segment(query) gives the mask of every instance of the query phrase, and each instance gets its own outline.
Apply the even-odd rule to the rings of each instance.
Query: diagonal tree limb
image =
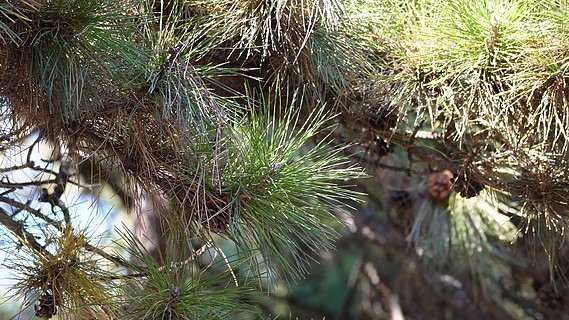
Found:
[[[0,196],[0,202],[3,202],[11,206],[20,210],[24,210],[45,221],[49,224],[57,228],[58,229],[62,229],[62,226],[60,222],[49,217],[45,215],[38,210],[33,208],[27,204],[22,203],[11,198],[4,196]]]
[[[7,229],[11,231],[21,242],[24,241],[34,250],[38,253],[44,255],[50,253],[35,239],[34,235],[25,230],[23,221],[15,220],[2,208],[0,208],[0,224],[4,225]],[[26,244],[22,243],[23,245],[27,246]]]

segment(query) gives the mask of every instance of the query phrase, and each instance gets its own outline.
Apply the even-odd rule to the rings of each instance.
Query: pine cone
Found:
[[[208,213],[207,216],[207,221],[203,223],[208,226],[211,231],[217,233],[222,233],[226,231],[229,225],[230,219],[230,213],[228,209],[227,198],[223,197],[216,198],[212,198],[208,199],[206,203]]]
[[[429,192],[432,198],[436,200],[444,200],[448,198],[452,191],[453,184],[452,181],[452,173],[448,170],[444,170],[444,171],[431,174],[428,179],[428,186]]]
[[[49,319],[57,314],[57,309],[56,305],[55,300],[52,294],[46,291],[38,300],[36,305],[34,306],[35,310],[35,316],[39,317],[43,319]]]

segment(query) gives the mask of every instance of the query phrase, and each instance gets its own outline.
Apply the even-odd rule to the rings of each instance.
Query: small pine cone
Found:
[[[227,199],[221,197],[219,198],[213,198],[209,199],[206,203],[207,209],[207,220],[203,224],[208,227],[210,231],[217,233],[222,233],[226,231],[229,225],[230,219],[230,213],[227,207]]]
[[[228,230],[227,229],[229,224],[229,217],[224,213],[222,213],[218,216],[216,216],[212,218],[206,223],[205,224],[209,229],[211,231],[215,233],[223,233]]]
[[[464,175],[464,174],[456,177],[453,182],[454,190],[459,193],[461,197],[466,198],[471,198],[479,195],[481,191],[485,188],[485,185],[474,179],[468,174]]]
[[[429,192],[432,198],[436,200],[444,200],[448,198],[452,191],[453,184],[452,181],[452,173],[448,170],[444,170],[444,171],[431,174],[428,179],[428,186]]]
[[[50,292],[45,292],[38,300],[36,305],[34,306],[35,310],[35,316],[44,319],[49,319],[57,314],[57,307],[53,296]]]

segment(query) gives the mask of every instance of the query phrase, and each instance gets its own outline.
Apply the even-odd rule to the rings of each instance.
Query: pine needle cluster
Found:
[[[43,218],[61,239],[61,253],[44,256],[50,242],[44,237],[29,241],[36,229],[18,232],[16,217],[6,214],[6,223],[20,240],[30,246],[31,259],[40,261],[21,276],[17,294],[37,297],[35,315],[45,318],[77,309],[84,305],[98,305],[108,317],[181,319],[211,317],[223,318],[236,308],[250,309],[231,300],[250,279],[271,281],[277,274],[290,280],[305,275],[312,254],[332,248],[338,222],[332,211],[341,211],[345,201],[358,201],[360,194],[346,186],[347,181],[365,176],[339,149],[329,145],[337,98],[370,73],[373,64],[350,53],[360,53],[349,45],[353,40],[338,31],[344,27],[342,3],[335,1],[126,1],[104,0],[42,0],[38,1],[13,1],[0,5],[0,93],[12,122],[20,125],[24,136],[39,131],[39,139],[60,147],[66,155],[54,161],[63,163],[59,171],[44,170],[57,185],[55,194],[45,188],[40,199],[64,214],[64,221],[47,217],[42,211],[22,204],[20,209],[31,211],[39,227]],[[137,240],[127,241],[131,260],[86,244],[89,252],[116,265],[113,275],[89,276],[82,266],[99,263],[85,258],[79,237],[62,196],[66,181],[78,178],[79,167],[63,172],[63,164],[76,165],[90,160],[100,172],[118,172],[122,183],[117,187],[138,205],[145,194],[151,196],[166,236],[176,235],[175,248],[189,248],[184,255],[166,247],[161,261],[149,260]],[[200,257],[191,249],[196,242],[205,243],[224,255],[213,235],[232,241],[237,251],[235,263],[242,272],[236,275],[229,259],[224,258],[233,281],[218,288],[218,283],[203,279],[199,273],[173,266],[181,261],[196,261]],[[126,290],[105,291],[106,281]],[[122,272],[136,274],[123,277]],[[73,241],[77,247],[66,246]]]
[[[48,318],[58,313],[87,317],[83,312],[96,312],[109,318],[148,319],[224,318],[236,310],[251,312],[250,304],[237,298],[278,277],[295,280],[307,274],[309,263],[320,252],[332,249],[341,213],[364,197],[351,186],[367,175],[353,163],[366,161],[382,179],[381,201],[386,213],[401,229],[414,254],[445,268],[460,260],[482,275],[495,272],[490,266],[516,260],[502,249],[521,238],[519,230],[537,238],[553,266],[562,247],[568,222],[569,84],[567,49],[569,8],[564,0],[455,1],[223,0],[11,0],[0,4],[0,100],[3,122],[0,150],[25,150],[27,160],[0,171],[0,201],[12,209],[0,211],[0,221],[16,246],[25,248],[17,290],[40,317]],[[146,196],[152,200],[166,245],[151,253],[130,230],[121,231],[122,251],[112,253],[92,245],[71,219],[63,194],[68,184],[78,184],[83,163],[92,163],[95,177],[113,177],[115,191],[123,194],[128,208],[140,207]],[[56,146],[53,159],[42,169],[29,156],[40,141]],[[38,201],[21,202],[14,192],[30,185],[42,190]],[[11,181],[8,171],[31,170],[42,178],[19,184]],[[392,184],[384,170],[406,173],[405,183]],[[114,263],[116,270],[101,272],[99,259]],[[207,252],[222,257],[204,268]],[[51,206],[51,215],[45,214],[43,204]],[[217,271],[218,280],[206,277]],[[41,234],[42,226],[54,234]],[[54,192],[43,187],[55,184]]]
[[[378,77],[379,92],[388,92],[391,99],[383,103],[383,107],[398,115],[398,125],[404,134],[375,130],[377,134],[404,148],[416,159],[430,163],[437,171],[450,170],[453,174],[455,191],[466,198],[477,196],[483,188],[511,195],[525,213],[524,218],[549,227],[540,229],[538,237],[546,243],[556,243],[562,236],[567,219],[565,200],[568,190],[560,180],[566,179],[568,149],[567,122],[567,56],[566,52],[567,28],[563,21],[569,12],[567,4],[561,1],[436,1],[388,1],[375,5],[365,1],[355,2],[354,8],[374,7],[369,22],[384,45],[386,71]],[[410,142],[427,149],[409,149]],[[421,137],[415,133],[424,129],[429,133]]]
[[[40,252],[28,246],[18,250],[15,261],[7,264],[19,281],[14,286],[15,290],[14,294],[24,297],[24,306],[33,306],[37,317],[48,319],[58,314],[63,317],[75,317],[85,319],[110,319],[117,315],[110,303],[114,295],[112,283],[108,280],[110,276],[109,267],[105,262],[87,250],[86,234],[78,233],[74,234],[70,228],[45,237],[51,242]],[[20,241],[25,247],[26,241]]]

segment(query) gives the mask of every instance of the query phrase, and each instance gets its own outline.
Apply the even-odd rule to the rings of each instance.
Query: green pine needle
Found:
[[[224,265],[211,265],[205,268],[200,265],[200,256],[195,256],[196,252],[190,249],[190,244],[185,242],[183,234],[170,238],[168,256],[162,257],[165,261],[159,262],[152,258],[142,243],[126,228],[118,231],[124,243],[119,245],[131,255],[132,267],[136,272],[132,277],[126,276],[122,279],[120,301],[121,305],[127,307],[122,310],[121,319],[227,319],[228,316],[246,312],[250,315],[258,313],[255,306],[244,302],[253,296],[252,286],[245,284],[234,285],[231,271],[226,269]],[[212,272],[216,277],[207,275]],[[179,261],[173,260],[179,256]]]
[[[262,262],[266,263],[272,275],[275,264],[280,266],[285,277],[297,278],[305,274],[312,253],[333,248],[333,240],[336,234],[332,225],[337,223],[332,211],[341,210],[345,201],[358,201],[359,194],[341,184],[346,181],[364,176],[361,170],[351,165],[339,150],[328,147],[324,142],[326,138],[322,135],[331,115],[323,113],[322,108],[317,108],[301,122],[300,114],[295,109],[271,108],[271,101],[265,101],[258,115],[254,113],[248,121],[237,128],[234,154],[242,155],[227,164],[222,172],[223,185],[234,197],[232,204],[233,213],[229,226],[229,234],[240,249],[242,257],[251,259],[253,265],[259,263],[256,253],[260,253]],[[314,144],[309,142],[316,137],[324,139]],[[279,119],[275,113],[279,110],[283,113]]]

